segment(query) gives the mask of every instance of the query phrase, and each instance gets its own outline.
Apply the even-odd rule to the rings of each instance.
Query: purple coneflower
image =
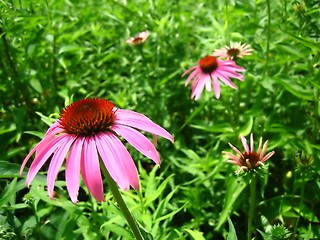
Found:
[[[224,47],[220,49],[215,50],[213,53],[214,56],[219,57],[223,59],[231,60],[237,58],[241,58],[245,55],[251,55],[251,53],[253,50],[249,44],[241,44],[241,42],[231,42],[229,46]]]
[[[127,44],[134,45],[139,45],[146,41],[150,34],[150,32],[148,31],[144,31],[142,32],[141,32],[127,40],[126,41]]]
[[[66,158],[66,184],[71,200],[76,204],[79,189],[80,177],[80,171],[86,186],[95,199],[99,201],[104,201],[104,193],[99,160],[100,158],[110,175],[122,190],[127,190],[131,187],[135,189],[139,189],[139,181],[136,167],[129,153],[124,145],[118,137],[121,136],[136,149],[159,165],[160,161],[159,155],[153,144],[142,134],[137,129],[161,136],[173,142],[173,137],[164,129],[153,122],[145,116],[137,112],[115,108],[113,103],[103,99],[97,98],[89,98],[77,101],[63,109],[59,119],[49,128],[44,137],[32,150],[23,161],[20,172],[22,174],[24,167],[31,156],[35,153],[35,158],[32,163],[28,172],[26,182],[28,187],[45,162],[51,159],[47,175],[47,188],[49,197],[52,199],[54,194],[54,184],[58,174],[59,170]]]
[[[212,85],[217,99],[221,98],[220,97],[220,87],[218,79],[228,86],[232,88],[237,89],[236,85],[229,78],[235,78],[243,82],[243,75],[236,72],[241,72],[245,71],[245,69],[235,64],[235,62],[231,60],[222,60],[217,58],[213,56],[206,56],[199,61],[197,66],[192,67],[183,73],[182,77],[191,72],[186,81],[185,86],[187,86],[192,79],[192,87],[191,98],[198,100],[205,86],[207,91],[211,91]]]
[[[248,170],[256,168],[262,165],[264,165],[264,162],[270,158],[275,152],[273,151],[266,154],[267,147],[268,143],[268,139],[262,146],[262,137],[260,138],[259,145],[257,151],[254,151],[254,145],[253,134],[251,134],[250,137],[250,149],[245,137],[241,136],[240,137],[241,140],[245,151],[246,152],[242,153],[235,147],[230,143],[228,143],[231,148],[239,155],[239,157],[229,152],[222,152],[226,154],[227,154],[229,158],[228,162],[236,165],[240,166],[240,169],[235,173],[239,173],[243,170]]]

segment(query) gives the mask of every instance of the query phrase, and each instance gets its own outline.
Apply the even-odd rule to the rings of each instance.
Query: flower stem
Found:
[[[300,194],[299,208],[300,207],[301,207],[303,203],[305,192],[305,187],[306,179],[304,178],[306,173],[302,172],[302,177],[303,183],[301,187]],[[296,234],[298,230],[298,229],[300,218],[301,215],[299,214],[296,220],[293,231],[293,239],[296,239]]]
[[[254,216],[256,208],[256,174],[253,174],[251,179],[250,186],[250,193],[249,208],[248,225],[248,240],[251,240],[252,234],[252,228]]]
[[[101,163],[100,166],[112,193],[120,209],[124,215],[136,239],[140,240],[144,240],[144,239],[135,220],[131,214],[127,206],[122,197],[118,187],[114,180],[111,177],[109,173],[105,167],[103,163]]]

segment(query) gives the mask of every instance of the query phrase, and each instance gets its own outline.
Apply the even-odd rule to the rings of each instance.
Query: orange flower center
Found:
[[[257,163],[261,160],[258,153],[256,152],[252,152],[248,153],[244,153],[243,155],[245,157],[241,159],[242,165],[248,167],[249,169],[254,168],[255,168]],[[250,160],[249,161],[250,164],[247,164],[246,160]]]
[[[99,132],[107,131],[109,129],[113,122],[114,111],[113,110],[114,104],[109,101],[99,98],[87,98],[75,102],[63,109],[60,115],[60,123],[63,127],[65,131],[70,134],[74,134],[84,136],[90,136],[95,134]]]
[[[205,57],[201,59],[198,63],[203,73],[205,73],[209,74],[216,70],[218,66],[217,58],[213,56],[205,56]]]
[[[236,57],[240,54],[240,50],[236,48],[232,48],[227,51],[227,55],[231,57]]]

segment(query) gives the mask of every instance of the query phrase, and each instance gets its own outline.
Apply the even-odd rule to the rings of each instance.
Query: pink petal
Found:
[[[222,152],[226,154],[227,154],[229,158],[231,158],[230,162],[237,165],[241,166],[242,165],[238,157],[237,157],[233,154],[229,152]]]
[[[246,153],[248,153],[246,154],[250,153],[249,146],[248,146],[246,138],[242,136],[240,136],[240,138],[241,140]]]
[[[183,77],[190,72],[195,69],[199,68],[199,66],[195,66],[191,68],[190,68],[183,73],[182,76]]]
[[[115,113],[115,119],[114,123],[119,124],[125,125],[149,132],[163,137],[173,142],[174,140],[171,134],[169,133],[164,129],[155,123],[145,116],[139,113],[133,111],[120,109],[117,109]]]
[[[186,86],[189,84],[190,80],[195,79],[197,79],[201,73],[198,69],[197,69],[193,71],[188,77],[185,83],[185,87]]]
[[[260,155],[260,159],[263,157],[266,152],[268,143],[268,139],[264,144],[261,151]]]
[[[51,139],[47,142],[45,146],[41,145],[42,149],[37,148],[39,151],[32,163],[29,169],[28,176],[27,174],[26,183],[28,187],[40,169],[49,158],[56,150],[56,149],[60,147],[66,135],[67,134],[63,134],[53,139]]]
[[[212,90],[212,86],[211,79],[210,75],[207,75],[207,78],[205,80],[205,86],[207,91],[210,92]]]
[[[270,158],[274,155],[275,151],[273,151],[269,153],[265,156],[263,158],[261,161],[262,163],[269,159]]]
[[[221,73],[221,74],[217,72],[216,75],[223,83],[232,88],[237,89],[237,87],[229,78],[225,76]]]
[[[135,165],[130,155],[125,147],[119,139],[113,134],[108,132],[109,133],[103,133],[95,135],[98,150],[105,165],[107,169],[114,181],[118,184],[120,188],[125,190],[129,189],[129,184],[135,189],[139,189],[139,182],[137,170]]]
[[[75,203],[79,200],[77,200],[79,190],[80,180],[80,163],[82,151],[82,146],[85,139],[85,137],[78,137],[74,142],[70,150],[70,152],[68,158],[66,162],[66,184],[68,192],[73,203]]]
[[[48,194],[51,199],[53,199],[53,196],[54,184],[60,169],[62,165],[67,153],[75,138],[74,136],[70,135],[65,135],[65,136],[62,140],[59,147],[58,148],[55,152],[50,162],[49,168],[47,174],[47,184]]]
[[[38,152],[36,154],[44,148],[46,148],[47,144],[52,141],[56,134],[62,131],[58,128],[53,128],[55,127],[51,126],[44,137],[29,153],[24,160],[21,166],[20,171],[20,175],[22,175],[23,170],[26,164],[30,158],[33,154],[34,152]],[[55,124],[54,122],[53,126]]]
[[[103,189],[102,180],[99,162],[98,155],[94,139],[94,137],[86,137],[83,144],[81,160],[81,168],[83,179],[89,191],[93,196],[96,200],[101,202],[104,201],[104,196]]]
[[[237,65],[236,64],[233,60],[227,60],[221,61],[223,60],[218,60],[220,66],[225,68],[225,70],[232,71],[244,72],[245,70],[245,69]],[[220,62],[222,61],[223,63]]]
[[[250,137],[250,147],[252,153],[254,150],[254,142],[253,135],[251,132]]]
[[[243,154],[235,147],[230,143],[228,143],[231,148],[243,158],[244,158]]]
[[[213,86],[216,97],[216,99],[219,99],[220,97],[220,87],[217,77],[215,75],[211,74],[212,82],[213,82]]]
[[[121,136],[140,152],[147,157],[151,159],[160,166],[160,158],[158,153],[151,141],[142,134],[136,130],[132,128],[122,125],[115,125],[117,124],[113,125],[111,129]]]
[[[261,149],[262,145],[262,137],[260,137],[259,144],[257,152],[258,153],[260,154]]]
[[[60,120],[56,120],[49,128],[46,133],[45,135],[50,135],[48,134],[52,135],[54,132],[54,135],[58,133],[63,132],[64,129],[62,127],[60,123]]]
[[[191,98],[195,98],[195,100],[198,100],[201,95],[202,91],[203,92],[205,85],[205,79],[206,75],[204,74],[202,74],[201,77],[200,77],[198,82],[196,82],[192,89]]]

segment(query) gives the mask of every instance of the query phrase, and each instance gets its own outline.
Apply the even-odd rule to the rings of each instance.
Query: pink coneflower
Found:
[[[150,34],[150,32],[148,31],[144,31],[142,32],[141,32],[133,37],[129,38],[131,39],[126,40],[126,43],[132,45],[139,45],[146,41]]]
[[[231,42],[230,45],[214,51],[213,55],[220,58],[230,60],[237,58],[241,58],[245,55],[251,55],[251,53],[253,50],[249,44],[241,44],[241,42]]]
[[[86,187],[96,200],[100,201],[104,201],[104,194],[99,159],[103,162],[110,175],[122,190],[128,190],[131,186],[135,189],[139,189],[139,181],[136,167],[129,153],[119,138],[120,135],[130,144],[145,156],[153,160],[156,164],[160,165],[160,160],[159,155],[153,144],[142,134],[137,129],[161,136],[173,142],[173,137],[164,129],[153,122],[145,116],[137,112],[115,108],[113,103],[103,99],[97,98],[88,98],[76,102],[63,109],[59,119],[50,127],[44,137],[32,150],[23,161],[20,172],[20,175],[29,159],[35,152],[35,158],[32,163],[28,172],[26,182],[28,187],[45,162],[51,159],[47,175],[47,188],[49,197],[53,199],[54,191],[54,184],[61,166],[66,158],[66,184],[71,200],[76,204],[78,194],[80,178],[80,171]]]
[[[214,91],[217,99],[221,98],[220,97],[220,87],[218,79],[231,88],[238,89],[230,79],[231,78],[236,78],[243,82],[243,75],[236,72],[241,72],[245,71],[245,69],[235,64],[235,62],[231,60],[222,60],[217,58],[213,56],[206,56],[199,61],[197,66],[192,67],[183,73],[182,77],[189,73],[193,71],[189,76],[186,81],[185,85],[186,87],[193,78],[192,87],[191,98],[198,100],[205,86],[207,91],[211,91],[212,85],[213,84]]]
[[[257,151],[254,151],[254,145],[253,134],[251,134],[250,137],[250,149],[245,137],[241,136],[240,137],[241,140],[245,151],[246,152],[242,153],[235,147],[230,143],[229,142],[229,146],[240,156],[238,157],[233,154],[229,152],[222,152],[226,154],[227,154],[230,159],[227,161],[230,163],[240,166],[240,169],[235,173],[239,173],[243,170],[247,170],[256,168],[262,165],[264,165],[264,162],[270,158],[275,152],[273,151],[267,154],[266,153],[268,142],[267,140],[262,147],[262,137],[260,138],[259,145]]]

